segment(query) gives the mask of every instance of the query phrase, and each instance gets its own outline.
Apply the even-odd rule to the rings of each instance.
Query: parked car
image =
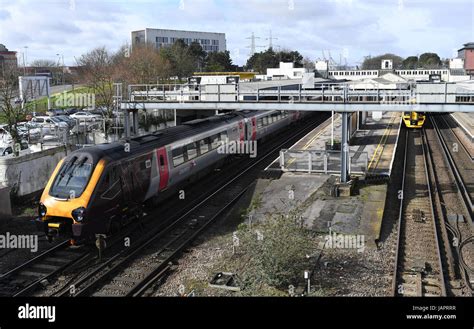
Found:
[[[39,136],[41,136],[55,134],[56,130],[56,128],[51,125],[52,126],[46,126],[46,125],[30,121],[26,124],[27,129],[31,130],[29,131],[39,132]],[[36,133],[35,136],[36,138]]]
[[[101,119],[102,117],[99,115],[84,111],[83,111],[70,115],[71,118],[81,121],[96,121]]]
[[[67,108],[69,109],[65,109],[66,116],[67,115],[69,115],[74,114],[82,110],[75,108]]]
[[[55,118],[62,121],[67,123],[70,129],[72,129],[76,124],[76,120],[66,115],[59,115],[61,116],[56,116]]]
[[[0,147],[2,147],[10,144],[12,141],[13,140],[11,135],[8,130],[8,126],[6,125],[0,125]]]
[[[13,154],[13,146],[10,145],[6,146],[0,147],[0,157],[2,156],[6,156],[12,154]],[[28,143],[26,141],[22,140],[20,143],[20,154],[30,153],[30,151]]]
[[[5,156],[13,153],[13,148],[11,146],[7,146],[5,147],[0,147],[0,156]]]
[[[67,114],[65,110],[63,109],[49,109],[46,113],[47,115],[52,116],[66,115]]]
[[[41,129],[38,127],[31,127],[28,122],[18,122],[17,124],[17,128],[18,134],[22,139],[31,140],[38,139],[41,135]]]
[[[53,134],[58,130],[69,130],[69,125],[65,122],[60,120],[55,117],[41,116],[37,116],[31,119],[30,123],[37,124],[37,128],[41,128],[42,130],[43,135],[52,134]]]

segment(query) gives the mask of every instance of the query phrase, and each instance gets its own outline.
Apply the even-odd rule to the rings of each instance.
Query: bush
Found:
[[[310,232],[301,226],[294,218],[281,215],[273,215],[257,225],[239,225],[238,235],[240,242],[239,253],[243,253],[250,259],[246,270],[246,274],[243,278],[245,285],[252,285],[262,283],[286,290],[289,285],[297,285],[303,278],[304,270],[308,270],[310,266],[309,262],[306,256],[312,254],[314,247],[314,243],[310,236]]]

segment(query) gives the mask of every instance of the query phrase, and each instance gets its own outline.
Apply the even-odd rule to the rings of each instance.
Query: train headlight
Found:
[[[85,208],[81,207],[82,208],[78,208],[72,211],[72,215],[75,221],[78,222],[82,222],[84,220],[85,214]]]
[[[47,209],[45,205],[41,203],[39,203],[38,209],[38,213],[39,217],[45,217],[47,212]]]

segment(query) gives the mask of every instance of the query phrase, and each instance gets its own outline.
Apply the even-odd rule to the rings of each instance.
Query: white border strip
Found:
[[[468,129],[462,124],[458,118],[457,118],[451,113],[450,115],[464,131],[469,138],[470,136],[471,141],[473,141],[474,139],[474,135],[472,135]]]
[[[389,178],[391,175],[392,169],[396,154],[399,140],[401,128],[403,123],[403,116],[400,116],[400,120],[399,125],[396,142],[394,147],[392,155],[392,159],[390,163],[389,170]]]

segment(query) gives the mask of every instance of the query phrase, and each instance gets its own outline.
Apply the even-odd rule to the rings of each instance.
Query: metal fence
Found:
[[[289,172],[323,173],[328,174],[340,174],[341,170],[341,151],[323,150],[292,150],[284,149],[280,151],[280,166],[282,171]],[[367,171],[368,161],[368,152],[349,152],[349,174],[365,175]]]
[[[371,103],[408,105],[422,103],[474,103],[474,90],[451,84],[444,83],[419,85],[410,89],[400,87],[396,89],[380,89],[373,87],[362,89],[355,89],[349,85],[329,83],[318,85],[316,89],[304,89],[299,83],[296,89],[291,89],[287,86],[280,85],[266,87],[252,86],[237,84],[210,84],[206,85],[188,84],[165,84],[143,85],[128,85],[128,102],[177,102],[181,103],[192,102],[285,102],[303,103],[305,102],[314,103]]]

